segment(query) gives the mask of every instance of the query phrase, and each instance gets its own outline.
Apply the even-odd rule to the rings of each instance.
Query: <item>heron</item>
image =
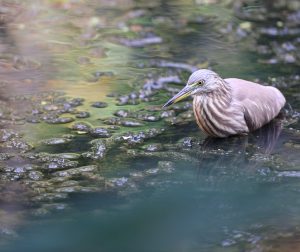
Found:
[[[277,88],[270,86],[266,86],[253,82],[236,78],[229,78],[223,79],[214,71],[206,69],[201,69],[192,73],[187,82],[186,86],[177,94],[166,103],[163,107],[169,106],[189,96],[193,96],[193,110],[196,121],[200,129],[210,136],[222,138],[234,135],[246,135],[250,132],[254,131],[265,125],[276,117],[284,106],[286,101],[284,96]]]

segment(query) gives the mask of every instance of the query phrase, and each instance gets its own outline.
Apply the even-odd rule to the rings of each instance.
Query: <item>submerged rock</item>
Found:
[[[21,139],[15,138],[16,139],[12,139],[2,144],[2,147],[6,148],[11,149],[17,150],[24,153],[25,152],[27,152],[33,149],[34,147],[32,145]]]
[[[148,113],[139,113],[137,116],[138,119],[145,121],[151,122],[155,122],[160,120],[160,117],[154,114]]]
[[[41,121],[38,117],[34,116],[31,116],[26,118],[26,122],[31,123],[40,123]]]
[[[159,143],[156,143],[152,144],[145,145],[142,147],[145,151],[149,151],[151,152],[155,151],[159,151],[163,150],[163,145]]]
[[[0,153],[0,161],[8,160],[9,159],[15,155],[8,153]]]
[[[120,124],[123,126],[128,127],[139,127],[145,125],[139,121],[135,120],[131,120],[125,119],[127,120],[122,120]]]
[[[44,177],[43,173],[38,171],[30,171],[28,174],[28,178],[35,181],[42,180]]]
[[[77,160],[81,157],[80,154],[74,153],[60,153],[56,154],[52,154],[53,157],[55,157],[63,159],[73,160]]]
[[[132,115],[128,110],[122,110],[124,109],[120,110],[119,110],[114,113],[115,116],[124,118],[129,117],[133,116]]]
[[[103,102],[97,101],[99,102],[95,102],[90,106],[97,108],[104,108],[108,106],[109,105],[105,102]]]
[[[76,118],[86,118],[90,117],[90,113],[85,111],[79,111],[81,112],[77,112],[75,115]]]
[[[139,127],[144,125],[143,123],[138,120],[134,119],[121,118],[117,117],[110,117],[112,118],[107,118],[103,120],[103,123],[110,125],[119,125],[127,127]]]
[[[56,118],[50,118],[45,120],[47,123],[52,124],[64,124],[69,123],[74,121],[74,118],[70,117],[60,117]]]
[[[122,187],[126,185],[128,182],[128,178],[124,177],[120,177],[122,178],[113,178],[107,181],[109,182],[113,185],[118,187]]]
[[[110,134],[109,130],[106,129],[101,127],[97,127],[90,129],[89,133],[94,137],[98,137],[107,138],[111,136],[111,132]]]
[[[166,111],[162,111],[160,115],[161,118],[175,117],[175,111],[173,110],[164,110]]]
[[[116,142],[125,143],[133,145],[136,144],[140,144],[144,142],[144,141],[155,137],[162,133],[164,130],[165,129],[160,129],[152,128],[147,130],[138,132],[128,132],[121,135],[115,137],[114,139]]]
[[[71,142],[71,139],[65,138],[51,138],[49,139],[43,140],[42,143],[48,145],[55,145],[66,144]]]
[[[145,170],[145,173],[149,175],[159,174],[157,173],[159,173],[159,169],[157,168],[153,168]]]
[[[16,132],[12,130],[8,129],[0,129],[0,142],[5,142],[13,138],[18,137],[19,137],[19,134]]]
[[[185,148],[191,148],[194,144],[196,142],[194,138],[192,137],[186,137],[182,139],[178,142],[179,146],[181,146]]]
[[[173,172],[175,169],[175,163],[170,161],[159,161],[158,164],[158,168],[163,171],[169,173]]]
[[[84,166],[76,168],[69,169],[67,170],[54,172],[52,175],[54,176],[65,177],[70,177],[74,176],[81,175],[88,172],[96,172],[97,170],[97,166],[95,165],[87,165],[89,166]]]
[[[44,164],[42,168],[49,171],[63,169],[72,168],[78,166],[78,162],[76,161],[70,161],[66,159],[56,159],[49,163]]]
[[[92,125],[88,123],[84,122],[77,122],[71,125],[71,129],[82,132],[86,132],[86,133],[90,132],[90,131],[92,127]]]
[[[90,158],[95,160],[99,160],[103,158],[104,158],[105,155],[107,151],[107,147],[106,143],[103,140],[97,139],[93,140],[89,143],[92,145],[91,150],[92,151],[87,152],[82,154],[83,157]]]

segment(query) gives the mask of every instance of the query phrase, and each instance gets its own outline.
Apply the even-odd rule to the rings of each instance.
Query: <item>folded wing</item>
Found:
[[[269,122],[277,116],[285,104],[286,101],[283,95],[277,88],[269,86],[264,86],[256,83],[234,78],[224,79],[232,88],[232,93],[234,101],[239,104],[242,108],[244,112],[244,118],[248,127],[250,131],[256,130]]]

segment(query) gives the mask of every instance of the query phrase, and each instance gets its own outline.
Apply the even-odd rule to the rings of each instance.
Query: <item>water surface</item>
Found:
[[[1,208],[0,213],[1,251],[266,251],[300,251],[299,234],[300,184],[299,139],[299,75],[299,59],[296,48],[299,35],[296,25],[299,12],[297,4],[272,6],[266,1],[245,1],[246,4],[211,1],[94,1],[31,1],[28,5],[21,2],[2,1],[3,19],[0,39],[1,61],[1,131],[1,171]],[[183,86],[191,71],[196,68],[211,68],[224,77],[238,77],[280,87],[292,107],[286,120],[276,120],[262,129],[248,136],[230,138],[221,140],[208,138],[200,132],[193,118],[190,99],[169,110],[171,114],[163,116],[161,106],[173,94]],[[110,134],[101,137],[90,132],[97,127],[104,128]],[[45,141],[55,138],[66,142],[47,145]],[[103,109],[91,105],[99,100],[107,104]],[[79,121],[86,124],[89,130],[73,127]],[[88,118],[77,118],[80,111],[89,112]],[[135,128],[125,124],[126,120],[140,124]],[[57,118],[71,118],[69,122],[57,123]]]

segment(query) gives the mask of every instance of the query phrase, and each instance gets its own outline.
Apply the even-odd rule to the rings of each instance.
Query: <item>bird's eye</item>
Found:
[[[205,81],[201,80],[196,83],[199,85],[203,85],[205,83],[203,82]]]

